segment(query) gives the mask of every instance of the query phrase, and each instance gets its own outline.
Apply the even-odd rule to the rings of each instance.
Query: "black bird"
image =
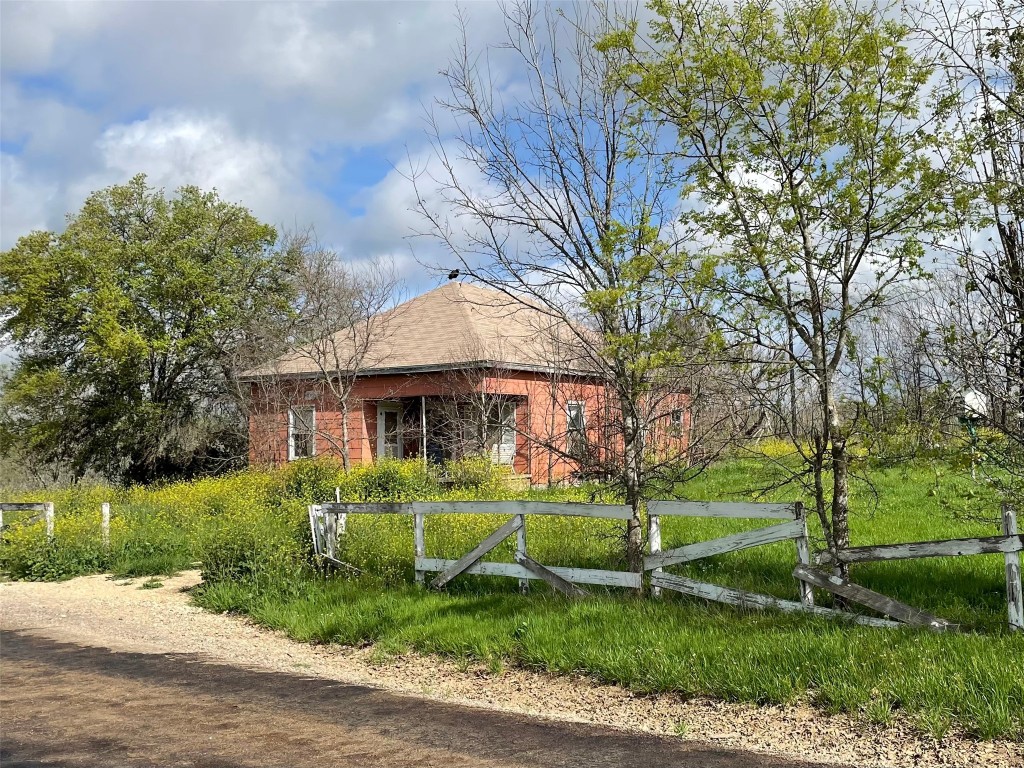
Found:
[[[460,270],[458,269],[454,269],[449,273],[448,278],[449,280],[453,280],[458,278],[460,274]]]

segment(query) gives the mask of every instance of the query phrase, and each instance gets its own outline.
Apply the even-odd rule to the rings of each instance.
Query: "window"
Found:
[[[671,423],[677,427],[681,427],[683,422],[683,409],[676,409],[671,412]]]
[[[289,410],[289,460],[313,457],[315,453],[315,407],[297,407]]]
[[[567,417],[568,451],[572,456],[581,456],[587,451],[585,406],[583,402],[573,401],[567,404]]]

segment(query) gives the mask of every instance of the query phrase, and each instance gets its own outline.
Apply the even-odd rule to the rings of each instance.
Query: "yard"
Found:
[[[881,725],[905,717],[933,736],[960,730],[982,738],[1024,739],[1024,637],[1007,631],[1003,561],[998,555],[853,566],[856,582],[965,625],[971,631],[955,634],[873,629],[802,616],[743,612],[667,594],[659,601],[619,591],[569,603],[535,582],[529,595],[519,595],[515,579],[459,577],[441,594],[425,592],[412,582],[412,520],[395,517],[350,516],[341,558],[362,572],[357,576],[327,576],[309,565],[305,503],[333,498],[335,484],[350,501],[509,497],[515,494],[479,468],[463,467],[462,481],[442,492],[415,463],[388,463],[343,476],[326,464],[307,464],[272,473],[251,471],[225,478],[116,493],[107,487],[52,495],[58,510],[55,540],[48,544],[38,525],[9,535],[0,555],[3,569],[20,578],[57,578],[106,569],[122,574],[164,573],[200,559],[206,579],[193,598],[208,610],[238,611],[303,641],[352,645],[374,644],[380,655],[410,650],[487,663],[494,670],[513,665],[588,676],[643,692],[663,691],[763,704],[809,702],[826,711],[855,713]],[[995,534],[996,501],[942,462],[872,468],[870,481],[854,488],[853,545]],[[622,568],[619,525],[583,519],[529,519],[529,555],[547,564]],[[706,560],[696,572],[704,580],[796,599],[791,541]],[[690,499],[745,499],[771,479],[769,464],[737,460],[717,466],[685,490]],[[459,557],[505,520],[497,516],[432,516],[425,531],[429,556]],[[663,522],[664,547],[707,539],[757,523],[676,518]],[[115,504],[109,552],[98,543],[98,502],[108,499]],[[532,494],[533,498],[589,498],[600,490],[584,488]],[[497,559],[511,559],[511,548],[491,553]],[[778,491],[774,500],[793,500],[792,491]]]

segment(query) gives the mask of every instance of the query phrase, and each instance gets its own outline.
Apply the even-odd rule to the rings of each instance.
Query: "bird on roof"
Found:
[[[460,269],[454,269],[448,274],[448,279],[451,280],[457,279],[460,275]]]

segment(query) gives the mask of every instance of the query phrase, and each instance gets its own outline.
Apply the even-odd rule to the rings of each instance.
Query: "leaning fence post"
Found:
[[[104,548],[109,548],[110,542],[109,533],[110,535],[110,504],[104,501],[101,505],[101,535]]]
[[[314,554],[318,556],[322,556],[321,540],[321,536],[319,524],[319,509],[318,505],[308,505],[308,511],[312,538],[313,542]]]
[[[650,504],[648,507],[648,535],[650,554],[653,555],[661,552],[662,546],[660,524],[660,516],[650,511]],[[651,595],[654,597],[661,597],[661,587],[651,586]],[[657,568],[652,571],[652,575],[663,573],[663,568]]]
[[[424,513],[419,511],[414,504],[414,538],[415,558],[417,559],[425,557],[425,546]],[[419,569],[417,561],[414,565],[415,571],[415,580],[417,584],[424,584],[425,572]]]
[[[52,539],[54,535],[54,506],[53,502],[44,502],[44,509],[46,525],[46,531],[48,539]]]
[[[1024,630],[1024,594],[1022,594],[1022,581],[1019,551],[1004,553],[1006,577],[1009,625],[1012,630]],[[1008,504],[1003,503],[1002,508],[1002,525],[1003,533],[1008,536],[1016,536],[1018,532],[1015,510]]]
[[[802,522],[802,534],[795,539],[798,561],[800,565],[807,567],[811,566],[806,515],[802,503],[798,501],[794,505],[794,513],[797,520]],[[810,607],[814,606],[813,585],[802,580],[798,580],[801,603],[805,606]]]
[[[526,532],[525,515],[518,515],[521,524],[517,532],[516,553],[518,555],[527,556],[526,545]],[[529,579],[521,579],[519,581],[519,589],[521,593],[526,594],[529,590]]]

